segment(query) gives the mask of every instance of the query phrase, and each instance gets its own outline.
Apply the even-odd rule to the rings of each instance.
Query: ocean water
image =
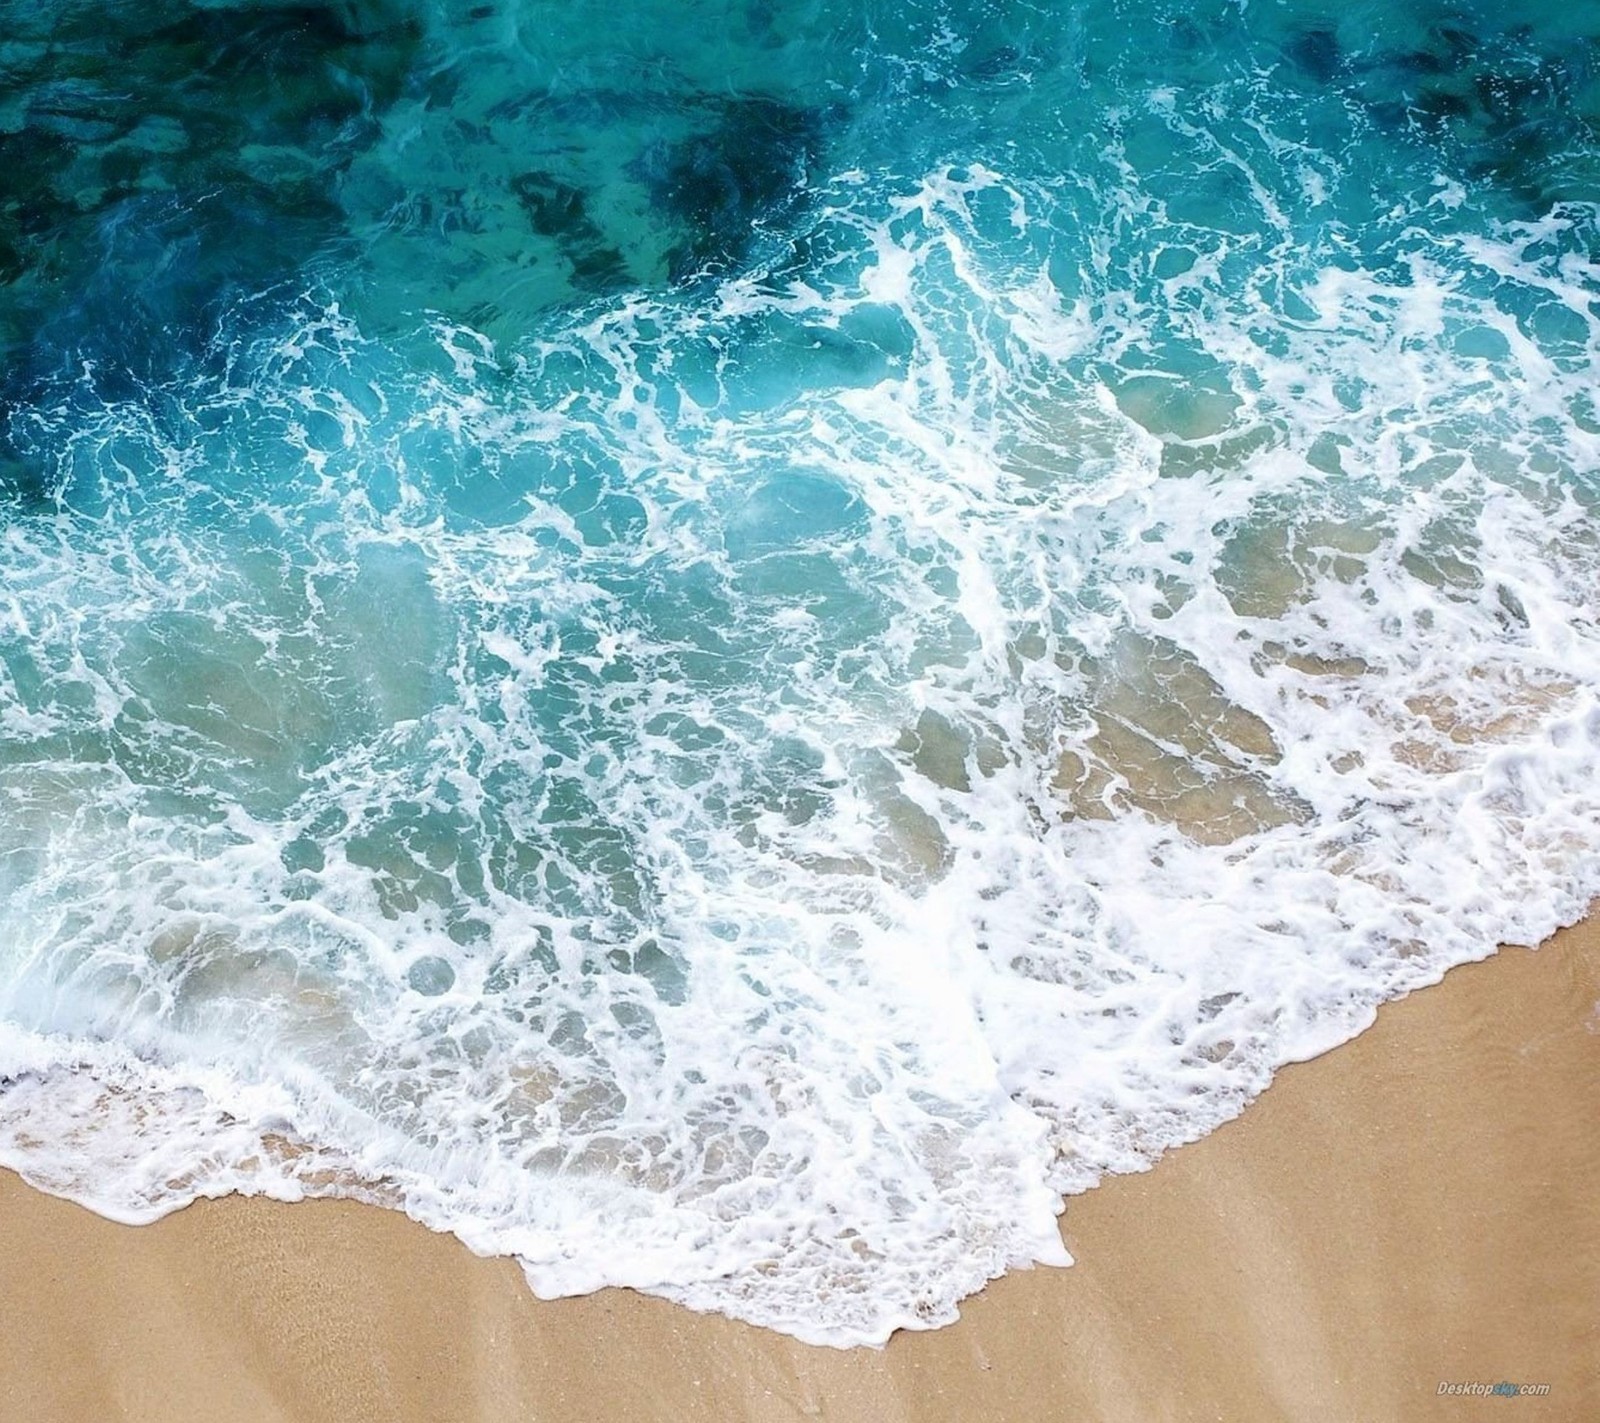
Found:
[[[1061,1262],[1061,1200],[1234,1117],[1275,1071],[1358,1033],[1379,1004],[1505,942],[1536,942],[1600,893],[1600,10],[1553,0],[622,0],[414,0],[4,0],[0,66],[0,1159],[42,1187],[133,1222],[224,1192],[367,1198],[521,1261],[542,1296],[623,1284],[835,1345],[949,1322],[961,1298],[1010,1266]]]

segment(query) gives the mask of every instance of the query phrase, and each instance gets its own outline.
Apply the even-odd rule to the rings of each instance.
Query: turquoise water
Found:
[[[1280,1064],[1349,1038],[1385,1000],[1507,940],[1536,941],[1600,892],[1600,634],[1593,616],[1600,481],[1600,16],[1552,3],[688,4],[172,4],[5,4],[0,74],[0,1160],[112,1216],[146,1220],[204,1193],[355,1194],[522,1260],[541,1294],[626,1283],[834,1344],[948,1322],[960,1298],[1012,1264],[1061,1260],[1060,1199],[1234,1116]]]

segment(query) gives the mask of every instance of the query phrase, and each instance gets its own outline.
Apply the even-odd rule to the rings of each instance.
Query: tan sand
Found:
[[[234,1199],[198,1205],[144,1230],[115,1226],[6,1178],[0,1182],[0,1418],[6,1423],[209,1423],[497,1420],[1075,1420],[1567,1420],[1600,1419],[1600,924],[1592,920],[1533,953],[1513,949],[1385,1010],[1371,1032],[1313,1063],[1291,1067],[1243,1118],[1138,1177],[1116,1179],[1070,1205],[1063,1229],[1078,1266],[1013,1274],[968,1303],[961,1324],[932,1334],[898,1336],[885,1351],[827,1351],[620,1291],[550,1304],[533,1299],[511,1261],[483,1259],[393,1213],[336,1201],[294,1206]],[[1439,1397],[1441,1380],[1549,1384],[1544,1399]]]

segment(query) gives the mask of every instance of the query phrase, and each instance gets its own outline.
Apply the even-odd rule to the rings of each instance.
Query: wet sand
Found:
[[[221,1423],[491,1420],[938,1420],[1273,1420],[1590,1419],[1600,1417],[1600,920],[1590,920],[1533,952],[1513,948],[1385,1009],[1367,1034],[1314,1062],[1290,1067],[1242,1118],[1137,1177],[1117,1178],[1070,1204],[1062,1225],[1076,1267],[1014,1273],[966,1303],[960,1324],[929,1334],[897,1336],[885,1350],[828,1351],[622,1291],[548,1304],[532,1298],[513,1262],[482,1259],[394,1213],[344,1202],[206,1201],[142,1230],[113,1225],[0,1173],[0,1419],[22,1423]],[[1439,1396],[1443,1381],[1550,1385],[1544,1398]]]

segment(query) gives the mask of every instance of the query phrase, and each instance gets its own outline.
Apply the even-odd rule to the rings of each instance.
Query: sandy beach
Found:
[[[1289,1067],[1245,1116],[1138,1177],[1117,1178],[1069,1204],[1062,1227],[1077,1266],[1012,1274],[966,1303],[960,1324],[931,1334],[897,1336],[884,1351],[822,1349],[623,1291],[549,1303],[533,1298],[513,1261],[484,1259],[396,1214],[346,1202],[207,1201],[142,1230],[117,1226],[5,1176],[0,1187],[6,1254],[0,1277],[0,1417],[37,1423],[311,1423],[366,1420],[1070,1420],[1595,1418],[1600,1408],[1600,921],[1590,920],[1533,952],[1512,948],[1385,1009],[1369,1032],[1316,1061]],[[1545,1397],[1440,1396],[1441,1383],[1549,1385]]]

